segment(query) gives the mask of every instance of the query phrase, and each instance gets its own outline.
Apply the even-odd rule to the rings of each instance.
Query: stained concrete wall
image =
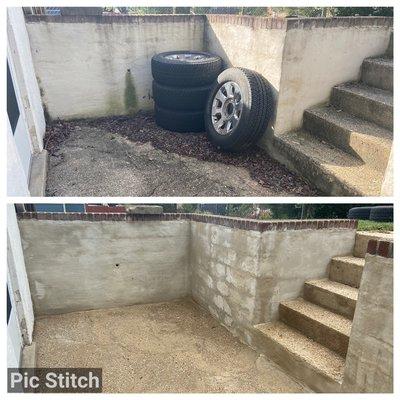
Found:
[[[393,259],[375,255],[367,254],[358,296],[357,304],[353,321],[346,360],[344,376],[342,387],[342,392],[371,393],[393,392]]]
[[[201,16],[188,16],[98,16],[27,16],[27,25],[35,67],[44,105],[50,117],[66,119],[132,114],[139,109],[152,109],[151,87],[152,81],[150,61],[153,55],[160,52],[172,50],[203,50],[204,21]]]
[[[183,297],[189,294],[189,221],[128,222],[109,222],[20,220],[19,225],[21,233],[27,273],[29,279],[35,314],[61,313],[79,310],[115,307],[134,304],[166,301]]]
[[[276,320],[279,302],[301,295],[304,283],[308,279],[327,276],[329,262],[333,256],[352,254],[356,233],[354,229],[318,229],[286,230],[261,232],[235,229],[218,225],[207,224],[199,222],[191,222],[191,286],[193,298],[207,309],[234,334],[251,345],[251,328],[254,324]]]
[[[344,82],[358,80],[360,76],[362,62],[365,58],[384,54],[388,46],[392,29],[392,18],[359,17],[345,17],[341,18],[326,19],[314,18],[288,21],[286,36],[282,59],[282,69],[275,127],[275,134],[284,133],[301,127],[304,110],[308,108],[328,101],[333,86]]]

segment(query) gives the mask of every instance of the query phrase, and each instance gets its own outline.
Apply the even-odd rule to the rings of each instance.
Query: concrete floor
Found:
[[[158,141],[158,148],[154,146],[151,141],[135,141],[135,134],[130,139],[109,127],[81,122],[64,123],[68,135],[59,144],[56,150],[49,151],[49,161],[46,190],[46,196],[268,196],[311,195],[316,194],[300,178],[290,173],[276,162],[265,160],[266,166],[255,160],[249,160],[245,167],[227,162],[220,162],[215,159],[221,155],[213,149],[215,157],[209,156],[206,161],[182,153],[179,139],[172,133],[161,130],[152,120],[143,123],[142,129],[133,127],[134,132],[145,131]],[[186,140],[194,142],[190,145],[184,142],[186,146],[199,152],[209,151],[206,139],[200,140],[192,135],[187,135]],[[260,184],[260,178],[250,171],[258,168],[262,170],[257,172],[267,176],[267,184]],[[258,149],[259,157],[268,157]]]
[[[235,338],[205,311],[189,299],[172,302],[132,306],[107,310],[86,311],[54,316],[39,317],[36,322],[35,335],[38,367],[103,367],[103,391],[110,392],[306,392],[304,388],[266,358],[258,354]]]

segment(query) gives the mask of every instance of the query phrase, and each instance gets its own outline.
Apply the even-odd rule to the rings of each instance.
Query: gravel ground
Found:
[[[103,368],[103,392],[138,393],[149,392],[166,393],[237,393],[300,393],[310,391],[302,386],[267,358],[241,343],[205,311],[189,299],[166,303],[137,305],[103,310],[96,310],[38,317],[35,322],[35,337],[37,356],[37,367],[49,368],[56,367]]]
[[[45,147],[50,153],[50,162],[47,186],[47,195],[60,196],[194,196],[305,196],[318,194],[302,178],[290,172],[283,166],[272,159],[259,147],[240,154],[225,153],[214,147],[207,139],[205,134],[183,134],[167,131],[157,126],[151,114],[140,113],[134,117],[114,117],[91,120],[66,121],[56,121],[48,127],[45,139]],[[107,182],[114,178],[119,182]]]

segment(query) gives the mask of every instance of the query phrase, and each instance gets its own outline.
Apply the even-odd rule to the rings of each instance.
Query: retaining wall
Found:
[[[353,321],[346,361],[342,390],[343,392],[364,393],[393,393],[393,246],[393,242],[371,240],[368,244],[366,259],[360,286],[358,299]]]
[[[282,300],[300,295],[305,280],[326,275],[331,256],[350,254],[354,245],[356,221],[347,220],[261,221],[237,218],[192,214],[132,215],[107,213],[24,213],[19,215],[19,221],[27,271],[36,313],[59,313],[80,309],[112,307],[138,303],[164,301],[189,295],[206,308],[235,334],[246,340],[244,333],[247,327],[276,318],[278,303]]]
[[[212,51],[222,57],[226,67],[232,66],[249,68],[261,73],[270,84],[274,94],[276,118],[272,119],[260,144],[265,147],[268,135],[283,133],[301,127],[304,109],[327,101],[332,87],[336,84],[358,79],[363,58],[384,53],[389,42],[394,19],[387,17],[294,18],[289,19],[226,15],[157,15],[135,16],[40,16],[32,15],[26,17],[33,59],[45,107],[50,117],[66,119],[132,114],[141,109],[153,109],[150,60],[153,55],[161,51],[187,49]]]
[[[151,93],[152,82],[151,69],[151,57],[156,53],[172,50],[203,50],[204,21],[202,16],[183,15],[133,16],[43,16],[32,15],[26,16],[27,28],[29,34],[33,59],[42,95],[42,100],[50,118],[70,119],[132,114],[141,109],[153,109]]]

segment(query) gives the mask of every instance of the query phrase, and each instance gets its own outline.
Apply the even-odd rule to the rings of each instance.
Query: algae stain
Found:
[[[130,69],[128,69],[125,75],[125,91],[124,95],[125,107],[127,114],[133,114],[137,111],[138,103],[136,91],[132,75]]]

